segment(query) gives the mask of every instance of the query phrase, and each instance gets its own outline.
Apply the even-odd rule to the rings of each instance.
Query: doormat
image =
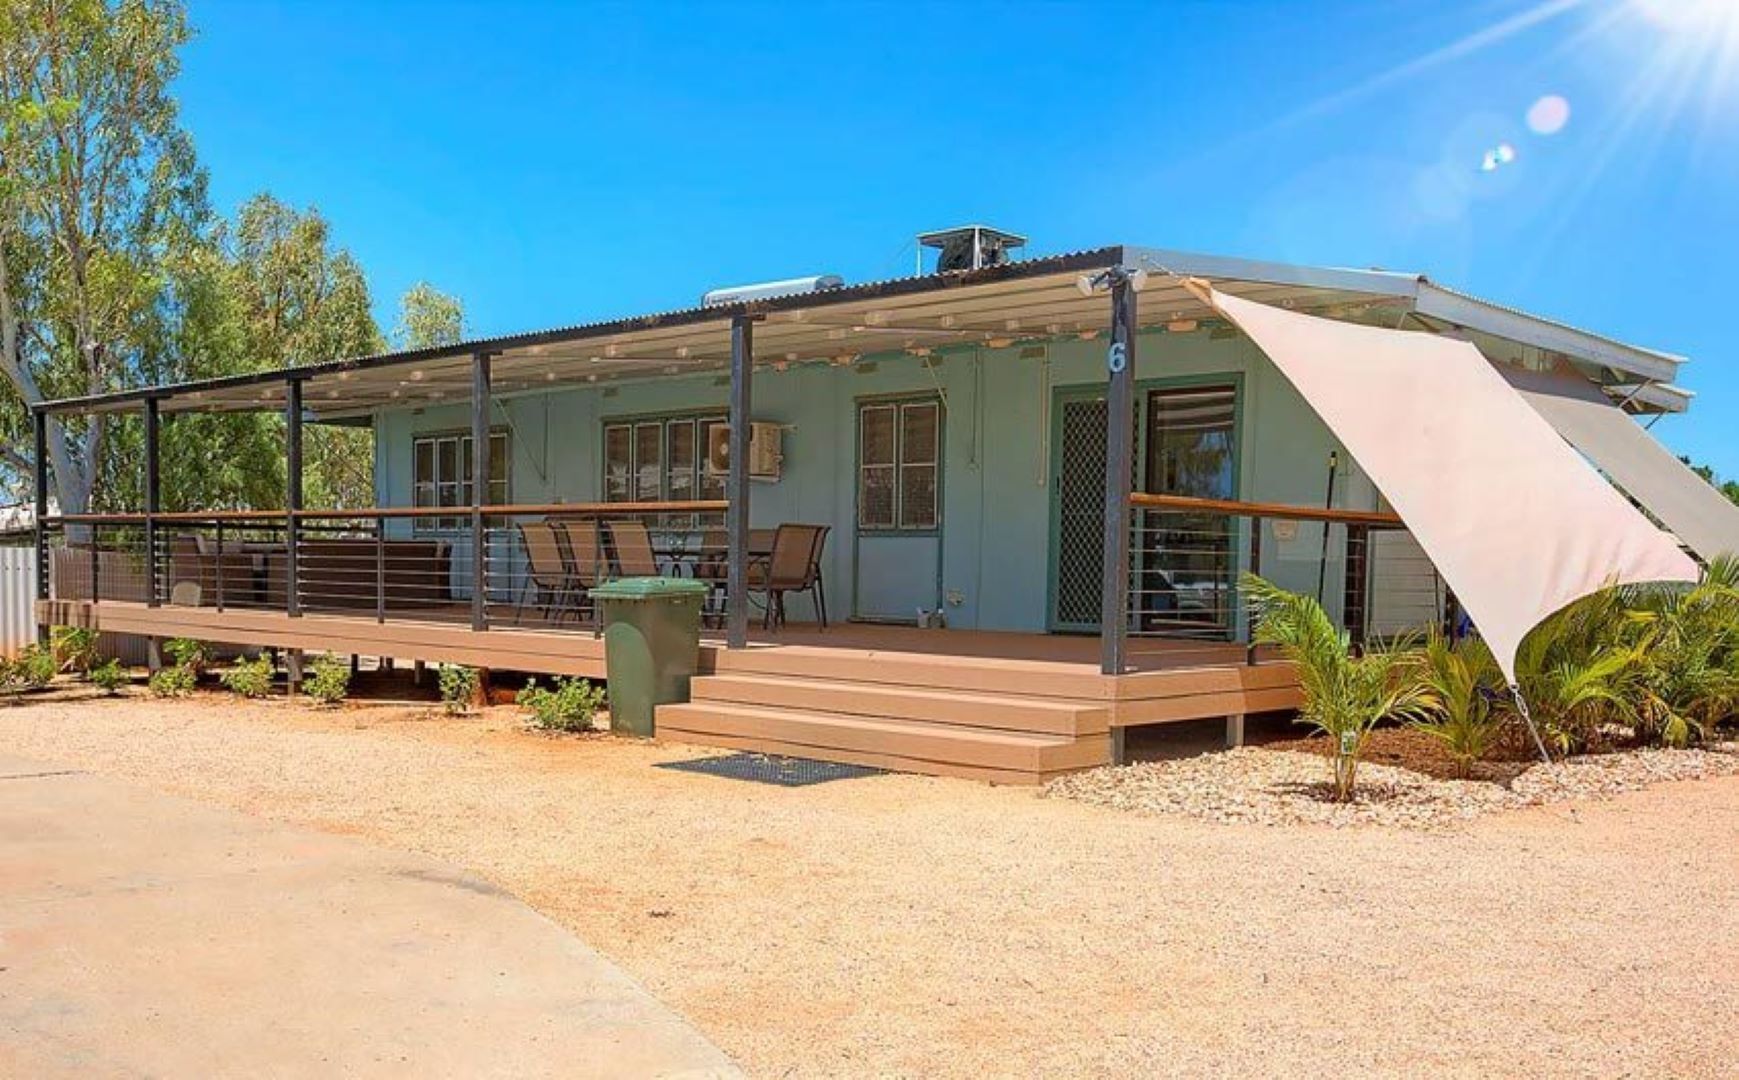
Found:
[[[856,765],[746,752],[722,756],[674,762],[659,763],[654,767],[749,781],[785,787],[801,787],[833,781],[881,775],[885,770]]]

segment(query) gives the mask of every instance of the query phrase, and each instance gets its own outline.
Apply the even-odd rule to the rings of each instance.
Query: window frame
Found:
[[[723,475],[714,479],[707,468],[708,434],[712,426],[728,424],[728,415],[715,407],[605,417],[600,424],[599,453],[600,501],[607,503],[676,501],[671,496],[673,473],[680,468],[672,461],[672,428],[689,425],[693,433],[693,459],[690,465],[680,467],[691,469],[690,494],[681,501],[725,498]],[[640,490],[641,467],[639,434],[641,429],[656,426],[659,433],[658,491],[650,496]],[[613,497],[610,482],[611,459],[609,442],[612,431],[627,431],[629,456],[625,497]]]
[[[856,439],[854,504],[854,525],[859,536],[939,536],[943,527],[946,407],[945,401],[936,393],[862,398],[856,402]],[[885,409],[893,413],[892,460],[870,463],[865,460],[865,413]],[[865,474],[872,469],[886,471],[892,478],[891,518],[887,521],[865,522]],[[905,435],[908,411],[930,409],[935,413],[934,434],[928,459],[909,461]],[[907,524],[908,477],[911,470],[928,468],[933,475],[930,518],[920,524]]]
[[[451,504],[455,510],[468,511],[474,478],[468,479],[472,466],[470,447],[472,436],[470,429],[443,429],[413,433],[411,437],[411,505],[415,508],[445,508],[446,504],[439,502],[443,488],[451,488],[456,502]],[[497,460],[503,463],[503,474],[500,480],[485,480],[485,505],[511,505],[513,491],[512,448],[511,429],[504,424],[490,427],[492,470]],[[412,520],[413,533],[419,535],[445,535],[469,529],[469,512],[435,517],[416,516]],[[455,455],[453,480],[444,478],[440,465],[443,443],[451,444]],[[423,446],[429,447],[429,460],[434,475],[426,480],[419,475],[420,458]],[[488,498],[489,488],[498,483],[502,489],[500,503]],[[434,502],[419,502],[419,490],[426,487],[432,490]]]

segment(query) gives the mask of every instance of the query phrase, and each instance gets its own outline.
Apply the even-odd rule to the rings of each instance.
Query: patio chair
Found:
[[[639,521],[616,521],[607,524],[611,551],[617,575],[623,577],[652,577],[661,576],[649,531],[644,523]]]
[[[762,624],[769,629],[786,623],[785,595],[789,592],[809,592],[815,606],[820,627],[826,630],[827,622],[824,586],[820,562],[830,525],[781,524],[775,532],[770,554],[753,562],[749,567],[748,582],[751,593],[763,592],[768,595]]]
[[[604,577],[607,567],[599,523],[595,520],[565,520],[555,523],[564,544],[564,554],[568,562],[568,576],[570,583],[570,597],[577,608],[589,607],[589,593]]]
[[[527,557],[528,588],[521,593],[515,620],[523,613],[530,595],[534,591],[539,602],[538,609],[546,620],[553,620],[568,608],[576,587],[564,541],[554,524],[547,522],[521,522],[516,525]]]

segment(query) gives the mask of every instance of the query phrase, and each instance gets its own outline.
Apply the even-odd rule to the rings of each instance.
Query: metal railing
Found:
[[[507,505],[481,507],[374,508],[340,511],[242,511],[64,515],[45,519],[50,565],[49,599],[319,614],[467,624],[477,630],[499,626],[595,630],[596,611],[589,592],[599,584],[628,575],[692,576],[710,585],[706,612],[714,622],[723,618],[727,554],[723,500],[676,502]]]
[[[1130,600],[1124,633],[1131,638],[1162,638],[1251,643],[1250,610],[1238,577],[1247,570],[1288,589],[1315,597],[1348,633],[1353,648],[1448,620],[1452,601],[1434,567],[1395,514],[1131,493]]]

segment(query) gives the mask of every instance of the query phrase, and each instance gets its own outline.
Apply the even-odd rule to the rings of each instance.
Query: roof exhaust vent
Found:
[[[761,283],[715,289],[704,293],[701,303],[703,307],[718,306],[772,298],[827,291],[843,288],[845,283],[841,275],[823,274]]]
[[[923,249],[932,248],[938,251],[935,272],[967,271],[1002,265],[1010,261],[1009,251],[1026,246],[1026,237],[978,224],[922,233],[916,238],[919,246],[919,271],[921,275]]]

